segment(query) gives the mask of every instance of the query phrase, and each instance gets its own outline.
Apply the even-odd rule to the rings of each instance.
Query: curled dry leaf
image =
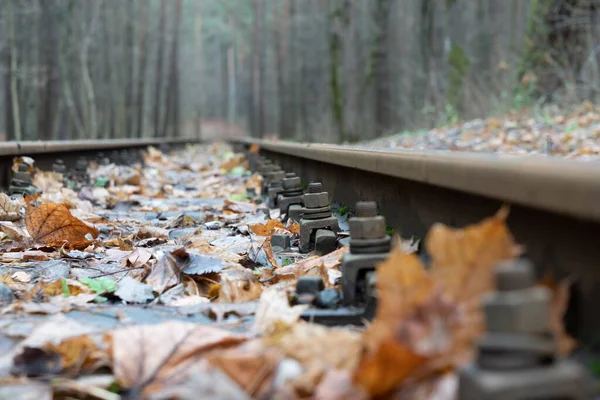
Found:
[[[479,223],[462,229],[449,228],[440,224],[433,226],[426,239],[426,245],[432,260],[431,268],[427,270],[416,255],[406,253],[396,245],[387,260],[377,267],[378,277],[377,281],[378,307],[375,319],[364,335],[365,352],[362,358],[360,367],[355,371],[354,380],[372,395],[382,395],[401,385],[408,379],[469,361],[473,349],[472,343],[483,330],[483,320],[479,302],[482,294],[494,289],[493,267],[497,262],[515,257],[519,254],[520,249],[515,243],[506,225],[507,210],[502,208],[498,214]]]
[[[194,365],[201,363],[206,352],[218,349],[230,348],[245,341],[245,336],[208,326],[175,321],[161,323],[163,324],[135,326],[119,329],[107,334],[106,339],[109,343],[113,366],[113,372],[117,381],[123,388],[136,389],[143,396],[159,393],[170,386],[182,384],[191,378],[188,372]]]
[[[68,338],[57,344],[50,343],[44,346],[45,350],[54,352],[60,355],[61,370],[70,374],[75,375],[81,373],[91,373],[103,366],[109,366],[109,361],[108,356],[103,350],[99,349],[95,342],[88,335],[79,336]]]
[[[255,300],[259,298],[262,292],[262,286],[253,273],[246,269],[240,266],[236,266],[222,271],[218,297],[218,301],[224,303],[245,302]]]
[[[17,199],[13,199],[5,193],[0,193],[0,221],[14,221],[20,219],[19,211],[21,204]]]
[[[51,246],[62,246],[66,244],[73,248],[85,248],[93,241],[89,238],[95,238],[99,235],[97,229],[86,224],[73,216],[69,210],[65,205],[51,202],[47,202],[40,204],[34,201],[31,201],[27,204],[25,216],[25,223],[27,230],[35,242]]]

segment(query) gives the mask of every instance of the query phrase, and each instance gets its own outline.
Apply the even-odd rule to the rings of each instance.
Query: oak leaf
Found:
[[[62,246],[66,244],[73,248],[86,248],[92,241],[90,237],[95,239],[98,235],[98,230],[73,216],[69,210],[65,205],[51,202],[47,202],[40,204],[35,201],[31,201],[27,204],[25,216],[25,223],[27,230],[35,242],[51,246]]]

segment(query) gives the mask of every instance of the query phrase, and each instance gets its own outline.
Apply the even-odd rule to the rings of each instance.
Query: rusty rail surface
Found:
[[[321,181],[333,200],[351,207],[359,200],[375,200],[390,226],[404,237],[424,238],[429,228],[438,221],[456,227],[476,222],[494,213],[504,204],[511,205],[508,224],[517,241],[524,246],[525,254],[535,263],[540,277],[548,273],[559,279],[568,276],[576,279],[567,320],[568,329],[586,342],[597,341],[600,324],[595,308],[600,298],[600,163],[588,163],[543,157],[441,152],[391,151],[320,144],[305,144],[247,139],[236,139],[231,142],[241,148],[254,143],[259,145],[261,154],[271,159],[287,171],[294,171],[304,182]]]

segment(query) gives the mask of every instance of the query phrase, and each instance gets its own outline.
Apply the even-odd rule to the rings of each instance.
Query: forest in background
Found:
[[[596,0],[89,0],[2,0],[0,8],[0,111],[0,138],[6,140],[202,136],[207,126],[224,135],[245,132],[256,137],[279,137],[291,140],[347,142],[417,129],[524,108],[556,104],[566,106],[585,100],[598,101],[600,93],[600,7]]]

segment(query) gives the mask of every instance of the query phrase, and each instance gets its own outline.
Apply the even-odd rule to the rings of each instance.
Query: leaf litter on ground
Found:
[[[326,327],[302,321],[300,317],[307,306],[290,303],[298,279],[303,276],[321,276],[327,288],[340,288],[340,264],[348,245],[322,257],[271,249],[272,234],[288,234],[294,247],[300,233],[297,222],[281,223],[274,212],[269,220],[246,195],[246,187],[260,192],[260,176],[248,172],[245,158],[219,143],[192,147],[169,155],[151,147],[145,152],[143,165],[90,167],[90,184],[78,192],[64,185],[61,175],[37,171],[33,181],[44,193],[25,202],[0,195],[0,234],[3,240],[0,281],[11,294],[0,307],[5,323],[0,323],[0,333],[15,343],[0,359],[0,398],[26,389],[18,385],[29,384],[29,395],[46,392],[78,398],[93,396],[100,398],[199,398],[286,398],[361,399],[385,397],[452,399],[456,392],[456,370],[473,358],[474,342],[484,329],[478,299],[493,288],[492,268],[496,261],[518,257],[521,250],[506,227],[507,208],[478,224],[459,229],[435,224],[422,242],[432,262],[426,268],[416,254],[420,240],[394,237],[392,253],[378,268],[379,306],[374,320],[365,327]],[[568,300],[568,282],[545,281],[553,291],[552,324],[564,354],[575,346],[560,322]],[[105,187],[92,188],[93,183],[105,176]],[[47,377],[60,378],[46,389]],[[91,379],[101,373],[109,379]]]

